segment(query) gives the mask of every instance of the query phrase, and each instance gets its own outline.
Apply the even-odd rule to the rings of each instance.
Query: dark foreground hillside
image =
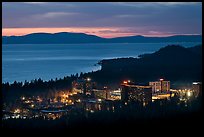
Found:
[[[139,82],[147,83],[152,80],[156,80],[161,77],[169,80],[173,82],[180,82],[180,81],[184,82],[201,81],[202,79],[202,45],[189,48],[185,48],[181,46],[177,45],[171,45],[160,49],[160,50],[155,52],[151,54],[146,54],[142,55],[138,58],[123,58],[103,60],[100,63],[102,67],[101,71],[96,72],[94,73],[90,73],[90,76],[101,81],[105,81],[107,83],[111,81],[120,82],[125,79],[130,79],[136,82],[141,83]]]

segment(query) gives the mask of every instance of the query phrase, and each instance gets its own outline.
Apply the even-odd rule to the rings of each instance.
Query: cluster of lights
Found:
[[[188,98],[192,96],[193,95],[193,91],[189,89],[180,89],[178,90],[181,95],[183,96],[187,96]]]
[[[123,81],[124,85],[125,84],[129,83],[127,81]]]
[[[122,84],[127,84],[131,82],[130,80],[126,80],[122,82],[124,83]]]
[[[16,109],[15,108],[14,113],[20,113],[20,109]]]
[[[25,103],[30,103],[30,101],[28,100],[26,100]]]
[[[69,99],[68,97],[73,95],[78,93],[76,92],[67,92],[67,94],[64,93],[66,92],[61,92],[64,94],[59,94],[57,95],[61,95],[62,99],[61,97],[61,102],[66,103],[65,105],[74,104],[73,100]],[[188,89],[185,89],[173,90],[172,89],[170,90],[175,92],[178,91],[184,96],[184,98],[180,98],[180,100],[188,100],[193,94],[192,90]],[[157,100],[155,99],[160,99],[165,97],[169,97],[170,94],[166,95],[154,96],[152,96],[152,101]],[[28,100],[29,98],[26,99],[25,97],[21,97],[22,101],[23,99],[25,103],[30,103],[35,102],[30,99],[31,100]],[[14,111],[15,114],[19,114],[21,112],[22,114],[23,110],[17,109],[16,109]],[[124,85],[125,83],[128,87],[127,83],[128,84],[132,81],[128,80],[124,80],[123,83]],[[119,90],[114,90],[116,91],[112,91],[112,93],[121,93],[121,91]],[[94,110],[88,109],[85,110],[92,112],[90,113],[94,113]],[[30,104],[30,107],[34,108],[35,105],[37,106],[36,104],[34,105],[35,104]],[[86,81],[91,81],[91,78],[86,78]],[[37,100],[41,100],[42,102],[42,100],[38,95]],[[98,102],[100,102],[103,100],[99,98],[100,99],[97,99]],[[81,100],[79,99],[77,99],[76,102],[81,102]],[[162,79],[158,79],[162,82],[165,79],[160,78]],[[193,84],[197,84],[200,82],[193,82]],[[107,89],[107,86],[104,86],[104,90]],[[126,105],[128,105],[128,102],[123,103]],[[101,110],[101,106],[99,105],[99,110]],[[144,104],[143,102],[143,106],[146,106],[145,102]],[[57,118],[55,117],[57,116],[53,116],[54,117],[53,119]],[[111,108],[114,110],[114,107]],[[50,115],[53,113],[49,113]],[[107,108],[108,110],[110,109],[108,108]],[[185,97],[187,96],[188,98]],[[97,103],[99,104],[101,103]]]

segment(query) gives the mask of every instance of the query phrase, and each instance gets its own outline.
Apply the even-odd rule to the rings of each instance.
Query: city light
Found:
[[[126,80],[122,82],[124,83],[122,84],[127,84],[131,82],[130,80]]]
[[[157,96],[152,96],[152,100],[159,99],[159,97]]]
[[[127,81],[123,81],[124,85],[125,84],[129,83]]]
[[[91,78],[87,78],[87,81],[91,81]]]
[[[161,78],[160,81],[161,81],[165,80]]]
[[[24,102],[26,103],[30,103],[30,101],[28,100],[26,101]]]
[[[72,92],[73,95],[77,94],[77,92]]]
[[[77,102],[81,102],[80,98],[79,100],[78,98]]]
[[[72,96],[74,94],[71,93],[68,95]]]
[[[14,113],[20,113],[20,109],[16,109],[15,108]]]
[[[72,103],[72,100],[67,101],[70,103]]]
[[[127,79],[121,82],[121,88],[116,89],[109,86],[107,91],[107,85],[100,87],[100,89],[93,89],[94,93],[94,97],[88,98],[84,97],[79,91],[60,91],[54,94],[54,98],[51,96],[47,97],[41,96],[34,96],[30,97],[26,96],[20,96],[20,100],[24,106],[16,106],[16,108],[12,108],[10,112],[9,118],[26,118],[24,119],[31,118],[42,117],[45,119],[54,120],[73,112],[71,110],[73,108],[85,108],[82,110],[86,110],[91,113],[94,113],[101,110],[108,110],[113,112],[125,106],[131,106],[131,101],[134,101],[136,99],[145,107],[149,105],[149,102],[145,100],[147,99],[151,102],[158,102],[163,103],[159,100],[163,100],[168,99],[168,100],[173,99],[174,95],[178,95],[178,100],[177,105],[182,102],[187,103],[193,99],[194,93],[192,89],[187,87],[183,87],[180,89],[168,89],[172,92],[165,92],[156,94],[152,92],[152,86],[133,85],[134,83]],[[106,105],[110,102],[119,101],[123,101],[124,96],[123,92],[128,92],[128,100],[124,100],[123,105],[118,106],[114,107],[113,105]],[[155,82],[162,83],[167,82],[162,80],[164,79],[160,79],[160,81]],[[86,83],[92,79],[88,78],[84,81]],[[147,92],[146,91],[150,93],[147,97],[144,93]],[[37,114],[35,110],[40,110],[40,113]],[[81,102],[86,103],[86,105],[81,104]],[[148,88],[148,90],[144,90],[144,88]],[[9,115],[5,115],[4,118],[5,118]],[[129,88],[123,88],[127,86]],[[138,90],[139,87],[142,90]],[[139,93],[140,94],[136,94],[136,92]],[[25,106],[27,108],[22,108]],[[49,101],[47,104],[47,100]]]
[[[64,94],[61,96],[65,98],[69,96],[65,94]]]
[[[190,97],[191,96],[191,92],[187,92],[187,96]]]
[[[94,113],[94,111],[92,110],[89,111],[92,113]]]

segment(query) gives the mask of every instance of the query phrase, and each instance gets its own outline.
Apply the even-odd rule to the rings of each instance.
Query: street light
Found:
[[[25,97],[23,95],[22,100],[25,100]]]
[[[87,78],[87,81],[91,81],[91,78]]]

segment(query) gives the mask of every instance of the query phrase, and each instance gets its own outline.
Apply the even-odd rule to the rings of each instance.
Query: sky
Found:
[[[108,38],[117,37],[137,35],[152,36],[160,36],[181,35],[202,34],[202,2],[2,2],[2,36],[21,35],[25,35],[31,33],[44,32],[48,33],[67,32],[78,32],[95,35]]]

